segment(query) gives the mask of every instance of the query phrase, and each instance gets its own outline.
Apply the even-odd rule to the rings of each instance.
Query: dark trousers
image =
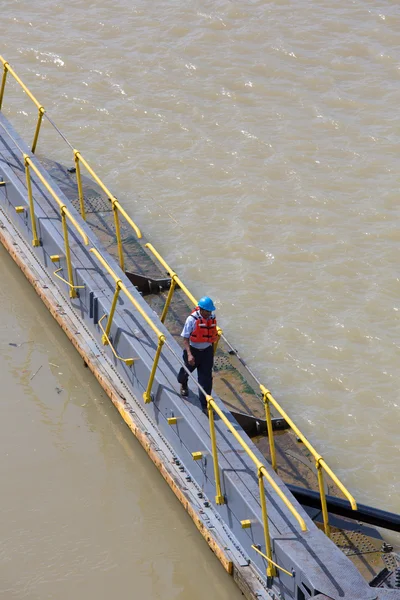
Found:
[[[197,368],[197,372],[198,382],[203,388],[208,395],[210,395],[212,390],[212,374],[214,355],[213,346],[211,345],[203,350],[201,350],[191,347],[191,351],[196,363],[193,366],[188,363],[187,351],[184,349],[183,356],[184,364],[191,373]],[[182,385],[187,386],[189,376],[182,366],[178,375],[178,382]],[[208,406],[204,395],[199,389],[199,399],[203,410]]]

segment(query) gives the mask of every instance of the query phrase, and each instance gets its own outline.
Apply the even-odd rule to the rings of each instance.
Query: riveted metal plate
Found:
[[[379,552],[379,547],[377,547],[372,543],[371,539],[360,532],[356,531],[349,531],[345,532],[334,532],[331,537],[333,542],[341,549],[344,554],[348,556],[355,555],[360,555],[373,552]]]
[[[108,199],[96,192],[92,190],[84,190],[85,209],[86,213],[104,213],[112,211],[112,207],[111,203]],[[77,210],[80,210],[79,198],[77,197],[72,199],[72,203]]]
[[[331,534],[331,539],[342,551],[357,567],[367,581],[371,581],[386,567],[390,572],[396,569],[396,559],[393,552],[385,553],[382,549],[383,540],[378,538],[370,537],[357,530],[352,531],[336,531]]]

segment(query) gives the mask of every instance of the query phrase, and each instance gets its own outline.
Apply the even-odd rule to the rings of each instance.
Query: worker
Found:
[[[210,395],[212,390],[212,373],[214,357],[214,350],[213,345],[218,338],[217,327],[217,323],[214,315],[215,307],[211,298],[204,296],[199,300],[198,305],[187,318],[181,334],[184,347],[183,360],[186,367],[191,373],[197,368],[198,383],[205,390],[206,394]],[[188,374],[182,366],[178,375],[178,381],[181,385],[180,392],[182,397],[187,397],[189,393],[188,388]],[[204,413],[207,408],[207,403],[203,392],[199,389],[199,399]]]

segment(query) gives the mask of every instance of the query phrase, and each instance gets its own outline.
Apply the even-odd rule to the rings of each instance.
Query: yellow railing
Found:
[[[263,395],[268,429],[268,434],[272,467],[277,470],[274,435],[272,429],[272,424],[269,404],[271,403],[291,428],[296,435],[314,457],[316,466],[324,525],[325,534],[330,536],[330,530],[327,506],[324,483],[323,470],[327,473],[349,501],[353,511],[357,509],[357,505],[355,500],[326,463],[322,456],[318,453],[274,398],[268,389],[261,384],[260,388]]]
[[[14,71],[9,64],[4,58],[0,56],[0,61],[3,65],[3,74],[2,81],[0,89],[0,110],[1,110],[3,101],[7,75],[9,72],[22,88],[27,95],[33,102],[38,109],[38,119],[31,149],[32,153],[35,153],[37,143],[41,125],[43,117],[45,111],[44,107],[40,104],[29,90],[24,84]]]
[[[306,531],[307,527],[304,520],[284,493],[268,472],[265,466],[256,456],[245,441],[215,402],[212,396],[205,394],[207,402],[210,432],[211,448],[213,463],[216,491],[215,500],[217,505],[225,504],[225,499],[221,489],[221,481],[218,457],[218,448],[214,417],[214,413],[216,413],[255,465],[258,479],[266,555],[268,562],[267,575],[271,577],[276,574],[276,564],[272,559],[272,548],[269,530],[267,507],[264,484],[264,477],[269,484],[298,522],[302,531]],[[97,249],[91,247],[90,251],[97,259],[114,281],[116,286],[106,327],[103,331],[103,344],[108,343],[108,338],[120,290],[122,290],[133,305],[158,337],[158,344],[146,391],[144,392],[143,397],[146,403],[151,401],[151,392],[163,345],[166,340],[165,336],[153,322]],[[189,373],[189,375],[201,391],[205,392]],[[169,345],[169,349],[175,354]],[[126,362],[133,359],[125,359]],[[176,420],[170,421],[175,424]],[[103,315],[102,320],[107,316]],[[203,456],[200,451],[199,456]]]
[[[295,425],[265,387],[258,380],[253,373],[250,372],[259,385],[263,395],[265,410],[269,443],[270,448],[271,462],[273,469],[277,472],[277,466],[274,437],[270,407],[270,401],[289,425],[306,447],[312,454],[316,462],[317,474],[325,532],[330,538],[330,530],[323,474],[322,469],[324,469],[341,491],[348,499],[353,510],[357,510],[357,505],[353,497],[328,466],[322,457],[313,447]],[[171,278],[171,287],[168,294],[161,317],[161,321],[164,322],[176,285],[179,285],[180,288],[194,305],[197,305],[196,300],[174,271],[166,262],[163,258],[155,249],[152,244],[148,243],[145,245],[152,253],[166,270],[169,274]],[[219,329],[219,338],[223,332]]]
[[[188,289],[183,283],[176,273],[170,267],[162,257],[155,249],[151,243],[146,243],[145,245],[152,253],[158,260],[167,271],[171,278],[171,284],[160,320],[164,323],[176,286],[178,285],[179,287],[189,299],[194,306],[197,307],[197,302],[195,298]],[[223,333],[221,329],[217,326],[218,339],[214,344],[214,352],[216,351],[219,341]]]
[[[272,577],[275,573],[275,567],[280,568],[272,559],[272,555],[264,483],[264,477],[297,520],[302,530],[306,530],[305,522],[274,480],[221,410],[210,395],[206,394],[216,489],[216,504],[223,504],[225,500],[221,490],[216,433],[214,421],[214,411],[254,463],[257,470],[266,552],[265,558],[268,562],[267,574]],[[104,345],[109,344],[116,358],[123,361],[128,365],[133,364],[134,359],[124,359],[119,357],[110,341],[109,335],[120,291],[124,293],[149,326],[157,336],[158,343],[146,390],[143,394],[144,402],[149,403],[152,399],[151,392],[163,346],[166,341],[165,335],[160,331],[96,248],[90,248],[92,253],[115,282],[116,287],[105,329],[100,325],[103,333],[102,340]],[[328,474],[349,500],[353,509],[358,509],[355,500],[316,451],[295,425],[266,388],[255,378],[259,384],[264,400],[271,456],[272,468],[277,469],[275,448],[270,409],[270,402],[275,407],[315,458],[319,484],[325,532],[330,535],[322,469]],[[81,236],[85,245],[89,243],[88,237],[34,164],[28,155],[24,154],[24,159],[33,238],[32,243],[35,247],[41,244],[37,234],[30,170],[32,169],[56,202],[60,209],[63,230],[68,276],[68,281],[55,273],[61,279],[70,286],[70,297],[75,297],[78,286],[74,285],[66,218],[68,218]],[[82,219],[86,218],[82,183],[80,169],[80,164],[84,165],[86,169],[110,200],[113,209],[120,267],[124,270],[124,258],[119,219],[120,212],[141,239],[141,231],[77,150],[73,150],[76,170],[79,201]],[[164,323],[175,290],[178,285],[195,307],[197,300],[151,244],[145,244],[171,276],[171,285],[160,320]],[[41,123],[45,110],[28,89],[5,60],[0,56],[4,69],[0,92],[0,110],[3,101],[7,72],[12,75],[40,111],[32,147],[32,153],[36,149]],[[219,338],[223,331],[218,328]],[[198,382],[189,374],[199,388]],[[256,546],[255,550],[264,556]],[[107,316],[102,315],[100,322]]]
[[[162,348],[165,341],[165,336],[157,327],[143,309],[136,299],[132,295],[120,279],[108,264],[97,249],[91,247],[90,251],[97,259],[114,281],[116,285],[116,289],[107,325],[106,331],[108,336],[111,327],[112,317],[114,313],[116,304],[118,298],[119,290],[122,290],[133,305],[156,335],[158,339],[158,345],[147,387],[143,395],[145,403],[148,403],[152,401],[151,392]],[[105,343],[105,339],[103,337],[103,343]]]
[[[85,209],[84,204],[83,189],[80,170],[80,164],[83,164],[88,172],[107,196],[112,205],[118,250],[119,262],[121,269],[125,272],[124,263],[124,256],[120,228],[119,213],[122,215],[135,232],[138,238],[143,237],[139,228],[130,217],[115,197],[104,184],[87,162],[82,156],[79,151],[75,149],[74,152],[74,159],[75,163],[78,189],[81,213],[82,218],[86,219]]]
[[[267,576],[274,576],[275,573],[274,564],[272,560],[272,550],[269,532],[268,518],[265,493],[263,477],[265,478],[282,501],[298,522],[302,531],[308,531],[304,520],[284,493],[268,472],[266,468],[256,456],[223,412],[218,406],[213,398],[210,395],[206,396],[210,424],[210,428],[214,428],[213,412],[215,412],[256,466],[259,485],[260,501],[264,531],[264,539],[268,561]],[[217,497],[221,496],[217,446],[215,440],[215,432],[211,436],[216,486]]]
[[[83,157],[78,150],[73,149],[78,191],[81,216],[86,221],[86,215],[80,165],[82,163],[93,178],[107,196],[111,203],[114,217],[119,260],[121,269],[124,270],[124,259],[123,246],[121,236],[119,214],[122,215],[135,232],[138,238],[142,237],[141,231],[124,209],[112,193],[108,189]],[[28,96],[33,102],[38,109],[39,115],[31,151],[35,154],[40,129],[43,117],[46,112],[44,108],[25,85],[5,59],[0,56],[0,61],[3,65],[3,75],[0,90],[0,109],[1,111],[4,96],[7,74],[10,73]],[[34,245],[39,245],[35,231],[32,226],[34,237]],[[67,141],[65,137],[62,134],[63,139]],[[53,126],[53,122],[49,119]]]
[[[67,217],[81,236],[85,245],[89,245],[89,240],[86,234],[79,225],[66,206],[60,199],[40,172],[28,155],[24,154],[24,160],[28,194],[29,198],[30,212],[33,236],[32,242],[33,246],[40,246],[40,241],[37,236],[37,232],[31,181],[30,168],[34,171],[41,182],[59,206],[64,237],[65,253],[68,275],[68,281],[64,279],[55,272],[55,275],[69,285],[70,289],[70,297],[76,298],[76,290],[82,287],[74,285],[73,270],[71,260],[67,221]]]

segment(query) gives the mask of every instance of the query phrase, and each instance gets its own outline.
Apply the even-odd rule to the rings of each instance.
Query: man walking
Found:
[[[218,339],[217,324],[213,311],[215,311],[215,307],[211,298],[204,296],[199,300],[198,305],[187,318],[181,335],[183,339],[184,350],[183,355],[183,360],[187,369],[191,372],[197,369],[198,382],[209,396],[212,390],[212,374],[214,355],[213,343]],[[181,396],[188,397],[188,375],[183,366],[178,373],[178,381],[181,385]],[[199,389],[199,398],[203,411],[207,409],[207,404],[204,394]]]

